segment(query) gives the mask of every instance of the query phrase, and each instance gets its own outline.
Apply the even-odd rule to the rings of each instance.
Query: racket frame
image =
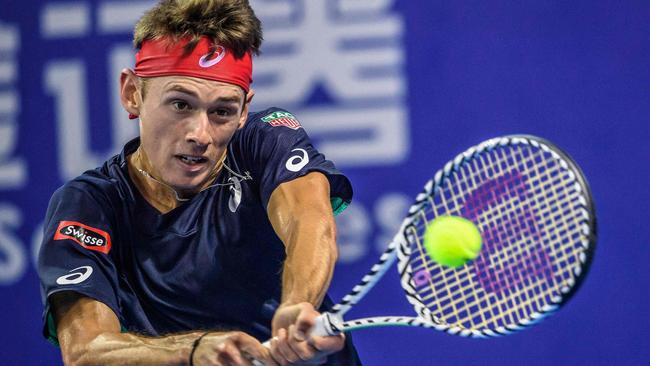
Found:
[[[429,180],[410,208],[398,231],[378,261],[356,286],[329,312],[318,317],[313,335],[333,335],[343,332],[373,327],[388,326],[414,326],[432,328],[452,334],[466,337],[481,338],[497,337],[514,333],[537,323],[555,312],[573,296],[584,280],[592,261],[596,243],[596,215],[590,188],[581,170],[572,158],[558,147],[547,140],[531,135],[510,135],[487,140],[459,154],[435,174],[433,179]],[[578,189],[584,192],[580,195],[587,198],[581,204],[584,209],[583,233],[586,239],[582,243],[586,250],[580,258],[581,265],[575,267],[574,272],[577,280],[568,287],[561,290],[562,295],[555,296],[551,303],[517,323],[494,329],[468,329],[446,323],[437,317],[421,302],[411,281],[412,277],[408,259],[413,251],[405,233],[417,223],[416,215],[439,187],[468,160],[499,147],[518,144],[530,145],[552,155],[562,167],[574,175]],[[395,316],[370,317],[344,321],[343,316],[368,293],[392,265],[398,258],[398,269],[401,284],[409,301],[416,311],[417,317]]]

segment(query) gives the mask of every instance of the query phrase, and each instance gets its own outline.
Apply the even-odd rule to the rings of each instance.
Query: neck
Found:
[[[178,191],[169,185],[163,182],[161,178],[147,157],[145,153],[140,146],[135,152],[127,157],[127,161],[129,169],[129,175],[136,187],[143,196],[147,202],[163,214],[169,212],[182,204],[183,202],[188,201],[195,195],[201,191],[209,187],[216,178],[222,167],[226,156],[226,150],[223,154],[213,169],[204,183],[195,191],[183,192]]]

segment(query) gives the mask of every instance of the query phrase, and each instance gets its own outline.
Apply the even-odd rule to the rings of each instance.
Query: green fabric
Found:
[[[337,197],[333,197],[330,199],[333,212],[335,216],[343,212],[349,205],[350,204],[342,199],[343,198]]]
[[[56,334],[56,327],[52,313],[48,310],[47,317],[47,340],[54,345],[54,346],[59,347],[59,343]]]
[[[57,336],[57,331],[55,322],[51,311],[48,311],[46,320],[47,332],[47,340],[56,347],[60,346]],[[120,325],[121,332],[126,334],[127,330],[123,325]]]

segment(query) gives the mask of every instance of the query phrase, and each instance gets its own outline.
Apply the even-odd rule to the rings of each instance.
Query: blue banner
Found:
[[[646,1],[534,1],[260,0],[250,1],[264,25],[265,43],[254,67],[255,110],[279,105],[297,116],[319,149],[351,178],[355,191],[355,202],[337,219],[340,256],[331,292],[336,300],[345,294],[372,265],[392,237],[413,197],[438,168],[462,150],[487,138],[514,133],[537,134],[563,147],[582,167],[591,184],[599,218],[599,247],[587,281],[566,308],[549,320],[515,336],[490,340],[470,340],[424,329],[385,328],[355,332],[354,336],[361,356],[367,365],[449,365],[646,364],[650,358],[648,338],[649,239],[650,123],[650,4]],[[155,2],[106,0],[3,0],[0,9],[0,297],[0,311],[5,330],[0,334],[0,361],[7,365],[61,365],[59,351],[41,337],[41,304],[35,262],[42,235],[42,224],[49,198],[57,187],[119,151],[124,142],[138,134],[137,123],[128,119],[118,100],[119,70],[133,65],[134,55],[130,37],[135,21]],[[410,315],[413,311],[404,298],[395,271],[390,270],[384,281],[354,310],[354,315]]]

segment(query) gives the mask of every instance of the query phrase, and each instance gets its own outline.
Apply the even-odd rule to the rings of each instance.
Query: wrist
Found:
[[[196,350],[199,346],[203,338],[211,332],[205,332],[197,338],[196,339],[192,344],[191,350],[190,350],[188,358],[189,358],[188,363],[189,366],[194,366],[194,357]]]
[[[283,309],[289,307],[294,306],[302,302],[303,301],[299,301],[291,299],[285,299],[279,304],[277,310]]]

